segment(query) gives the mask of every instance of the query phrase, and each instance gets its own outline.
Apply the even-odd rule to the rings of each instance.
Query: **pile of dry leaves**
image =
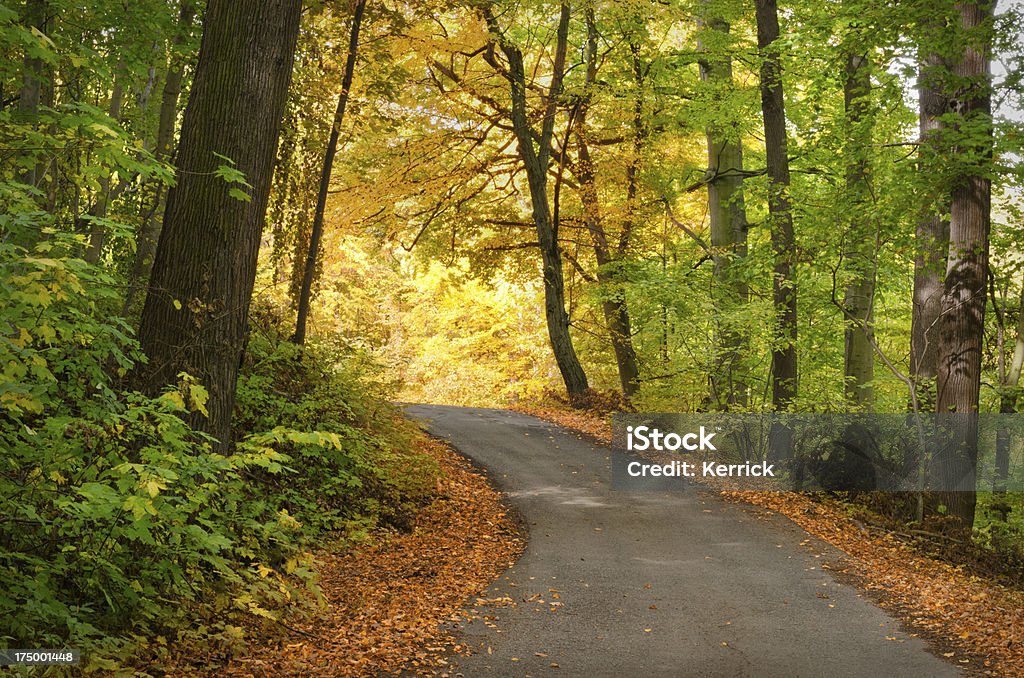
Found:
[[[839,504],[795,493],[722,491],[724,498],[754,505],[784,515],[810,533],[849,555],[839,576],[847,575],[882,606],[891,610],[913,630],[938,644],[944,656],[960,663],[966,670],[978,675],[1024,675],[1024,593],[967,573],[965,569],[920,554],[905,540],[890,532],[870,528],[849,516]],[[525,412],[590,435],[607,444],[611,443],[612,431],[607,419],[584,411],[535,406],[520,409]]]
[[[437,499],[419,512],[412,532],[385,535],[366,546],[339,553],[317,553],[319,584],[328,605],[305,624],[290,627],[289,632],[251,643],[247,652],[214,672],[231,676],[365,676],[405,672],[434,675],[444,669],[444,653],[462,650],[445,627],[472,598],[515,561],[524,546],[516,522],[507,515],[499,494],[466,460],[436,441],[425,439],[420,443],[439,461],[442,470]]]

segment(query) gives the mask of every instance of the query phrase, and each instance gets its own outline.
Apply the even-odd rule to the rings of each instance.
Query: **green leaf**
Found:
[[[251,202],[252,198],[250,195],[238,188],[231,188],[229,191],[229,196],[237,200],[248,203]]]

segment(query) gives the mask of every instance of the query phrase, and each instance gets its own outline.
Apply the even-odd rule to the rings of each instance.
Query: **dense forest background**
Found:
[[[0,4],[0,436],[4,457],[0,480],[0,638],[24,646],[102,646],[112,667],[142,639],[187,629],[196,616],[212,621],[189,633],[230,642],[240,628],[218,617],[227,609],[274,619],[275,609],[309,594],[306,544],[341,528],[351,537],[380,524],[400,525],[432,489],[434,472],[389,400],[503,406],[558,394],[567,404],[658,411],[933,412],[965,414],[960,433],[969,444],[974,412],[1017,412],[1024,351],[1024,218],[1021,188],[1021,8],[1012,3],[928,1],[670,0],[663,2],[332,2],[288,0],[27,0]],[[1020,551],[1021,497],[996,487],[929,498],[901,519],[941,519],[986,546]],[[975,464],[970,443],[955,464]]]

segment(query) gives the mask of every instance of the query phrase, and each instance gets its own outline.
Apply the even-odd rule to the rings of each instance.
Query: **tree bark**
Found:
[[[158,215],[164,193],[162,185],[158,185],[153,192],[152,205],[145,208],[137,238],[135,255],[124,306],[124,315],[128,315],[135,302],[135,298],[149,276],[157,243],[159,239],[162,223]],[[183,56],[173,54],[173,48],[162,91],[154,153],[157,159],[167,163],[172,157],[179,98],[181,94],[187,60]],[[177,32],[172,40],[172,47],[180,47],[185,41],[195,19],[196,10],[191,0],[182,0],[180,5]]]
[[[949,197],[938,186],[924,193],[924,211],[917,223],[915,232],[916,248],[914,272],[910,362],[910,373],[917,392],[916,399],[918,409],[927,412],[935,411],[934,382],[938,372],[938,327],[949,238],[949,222],[941,216],[947,210]],[[942,172],[940,165],[943,156],[942,123],[940,119],[946,108],[946,101],[942,91],[942,62],[936,55],[930,54],[921,58],[918,73],[919,103],[919,173],[928,180]]]
[[[760,87],[765,136],[767,173],[769,181],[768,196],[771,238],[775,262],[773,269],[773,296],[777,327],[777,333],[772,352],[772,405],[775,410],[787,410],[798,393],[798,372],[796,346],[797,336],[797,288],[793,276],[796,249],[792,214],[788,194],[790,179],[781,62],[779,52],[774,44],[780,35],[776,0],[756,0],[756,18],[759,50],[761,54]]]
[[[19,93],[17,112],[19,118],[29,124],[37,124],[40,106],[43,100],[43,90],[48,78],[46,73],[47,67],[43,59],[26,54],[24,59],[22,81]],[[50,9],[48,0],[26,0],[24,24],[36,29],[45,35],[49,32]],[[43,165],[37,162],[17,173],[17,181],[36,188],[43,174]],[[27,247],[32,246],[38,238],[38,233],[20,233],[14,233],[14,243]]]
[[[581,404],[589,389],[587,378],[574,348],[569,330],[570,322],[565,306],[565,289],[563,267],[558,238],[558,224],[553,218],[548,201],[547,180],[552,136],[565,67],[570,9],[568,3],[562,2],[560,12],[551,82],[545,100],[542,115],[542,126],[536,146],[527,108],[527,85],[522,51],[501,31],[490,5],[485,5],[482,10],[491,35],[508,62],[506,77],[510,85],[511,105],[511,120],[519,154],[527,174],[532,212],[542,258],[546,323],[554,357],[571,403]],[[492,53],[486,56],[497,67]]]
[[[100,189],[94,200],[92,207],[88,211],[89,216],[95,218],[88,224],[89,234],[88,244],[83,258],[86,262],[94,264],[99,261],[106,241],[107,233],[106,227],[95,220],[105,218],[112,198],[111,191],[111,173],[106,173],[100,180]],[[118,63],[108,107],[108,116],[119,124],[122,119],[124,67],[123,60]]]
[[[238,369],[247,333],[247,321],[280,124],[290,79],[301,13],[301,0],[210,0],[207,6],[202,42],[192,90],[182,123],[177,183],[170,191],[139,333],[140,343],[150,361],[136,373],[136,384],[145,392],[155,395],[185,372],[199,379],[209,391],[208,416],[192,414],[191,423],[216,438],[222,451],[231,445],[231,420]],[[214,154],[229,158],[250,184],[248,201],[229,194],[239,186],[216,176],[216,169],[227,162]]]
[[[725,315],[748,302],[748,286],[735,272],[735,265],[746,256],[748,227],[743,192],[743,165],[742,142],[738,130],[710,124],[706,130],[708,161],[708,208],[713,256],[713,298],[716,310]],[[748,346],[745,334],[730,321],[717,319],[718,345],[710,381],[711,401],[716,408],[745,407],[747,400],[747,382],[740,365]],[[711,54],[700,43],[697,48],[705,53],[700,64],[701,79],[714,89],[731,89],[733,82],[732,57]],[[726,35],[730,32],[730,26],[721,16],[712,16],[701,21],[705,28]]]
[[[946,419],[953,437],[951,443],[943,447],[937,470],[943,475],[943,500],[949,515],[956,517],[965,532],[973,528],[976,503],[977,434],[988,273],[991,191],[989,172],[992,154],[991,93],[989,78],[989,45],[993,5],[987,2],[958,2],[961,23],[968,40],[952,69],[953,80],[959,85],[952,99],[952,110],[957,112],[957,160],[961,163],[954,181],[951,199],[949,248],[939,324],[937,392],[937,411]]]
[[[869,200],[869,168],[866,154],[871,143],[869,111],[871,96],[870,63],[865,55],[852,53],[847,56],[844,102],[848,134],[846,152],[846,190],[853,220],[847,233],[844,246],[844,258],[851,277],[846,287],[843,300],[845,321],[844,342],[844,377],[845,393],[848,405],[858,411],[870,411],[874,403],[874,352],[872,344],[873,324],[873,303],[875,286],[874,243],[873,230],[865,215]]]
[[[298,303],[296,327],[292,340],[297,344],[304,345],[312,293],[312,286],[317,263],[324,225],[326,202],[341,128],[353,78],[358,46],[359,36],[366,0],[357,0],[352,20],[349,43],[341,92],[338,98],[336,109],[322,167],[308,250],[305,262]]]
[[[45,75],[43,59],[26,54],[24,59],[22,85],[19,92],[18,109],[19,114],[27,119],[33,118],[38,112],[41,101]],[[24,18],[24,24],[36,29],[44,35],[48,34],[48,27],[50,10],[48,0],[26,0],[26,6]]]

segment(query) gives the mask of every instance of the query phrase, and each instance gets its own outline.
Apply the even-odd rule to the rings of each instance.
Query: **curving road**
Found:
[[[667,493],[620,493],[610,489],[612,451],[539,419],[509,411],[410,404],[405,412],[487,471],[528,525],[527,552],[484,595],[500,602],[477,609],[480,617],[458,627],[473,655],[450,658],[453,676],[585,676],[589,678],[648,676],[770,677],[957,676],[959,669],[928,653],[923,642],[904,633],[896,620],[861,597],[855,588],[834,581],[822,564],[841,560],[841,554],[783,518],[769,517],[696,490]]]

